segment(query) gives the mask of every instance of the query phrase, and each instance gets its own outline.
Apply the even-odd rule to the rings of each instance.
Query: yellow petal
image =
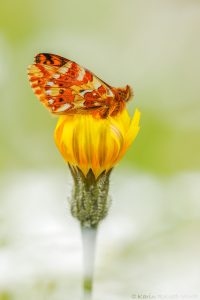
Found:
[[[139,128],[140,113],[137,109],[131,122],[131,120],[127,110],[125,109],[115,117],[110,116],[106,119],[95,119],[91,114],[81,115],[76,115],[70,116],[66,115],[59,118],[55,131],[55,140],[58,148],[67,163],[68,162],[71,166],[80,168],[85,176],[91,168],[97,178],[103,171],[108,171],[119,161],[135,138],[138,134]]]

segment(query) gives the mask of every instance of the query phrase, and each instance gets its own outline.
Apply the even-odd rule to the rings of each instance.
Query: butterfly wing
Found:
[[[32,84],[32,87],[35,93],[43,103],[51,112],[55,114],[78,113],[86,113],[97,110],[107,110],[109,104],[114,98],[114,94],[112,88],[88,70],[74,62],[53,54],[40,54],[36,56],[36,64],[31,65],[29,68],[29,79]]]
[[[60,67],[69,61],[69,60],[58,55],[46,53],[40,53],[35,56],[35,63],[43,64],[58,67]]]
[[[51,109],[49,101],[48,97],[46,95],[45,91],[45,87],[48,81],[55,72],[57,71],[58,67],[46,65],[44,64],[35,63],[37,64],[33,64],[28,67],[28,77],[32,88],[35,94],[44,105],[51,111]]]

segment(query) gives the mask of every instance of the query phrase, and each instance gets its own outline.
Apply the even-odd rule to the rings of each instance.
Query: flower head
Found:
[[[68,162],[72,168],[79,168],[86,177],[90,169],[96,178],[103,172],[108,172],[120,160],[136,137],[138,133],[139,129],[140,112],[137,109],[131,121],[131,119],[126,108],[120,113],[113,117],[110,116],[105,119],[96,119],[90,114],[80,115],[63,115],[59,118],[55,132],[55,140],[58,148],[67,163]]]

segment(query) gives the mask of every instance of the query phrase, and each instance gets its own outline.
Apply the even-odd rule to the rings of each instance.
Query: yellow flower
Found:
[[[126,108],[123,112],[113,117],[110,116],[105,119],[95,119],[91,114],[81,115],[62,115],[59,119],[55,131],[55,140],[58,148],[67,163],[68,162],[72,168],[78,167],[86,177],[90,169],[91,169],[96,178],[104,171],[108,172],[120,160],[136,137],[139,131],[140,112],[137,109],[131,121],[131,119]]]

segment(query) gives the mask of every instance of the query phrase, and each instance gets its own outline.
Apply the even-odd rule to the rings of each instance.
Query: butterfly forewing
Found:
[[[46,53],[40,53],[35,56],[35,63],[43,64],[47,65],[60,67],[65,64],[69,60],[58,55]]]

